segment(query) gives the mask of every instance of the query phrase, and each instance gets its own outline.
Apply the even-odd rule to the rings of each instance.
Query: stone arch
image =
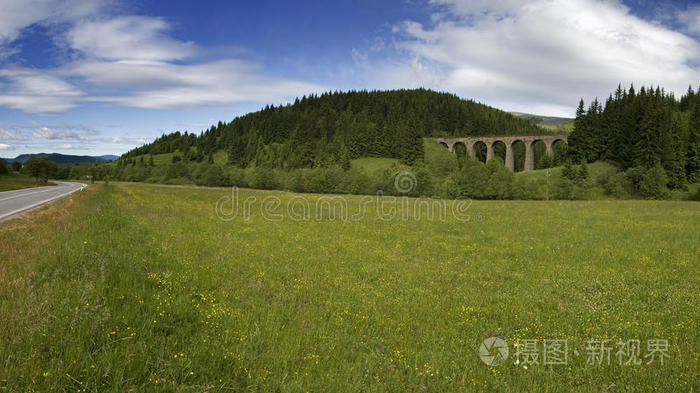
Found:
[[[543,157],[547,154],[549,150],[549,146],[545,139],[541,138],[535,138],[530,143],[532,159],[533,169],[540,169],[539,164]]]
[[[452,146],[452,152],[454,152],[457,156],[457,158],[461,159],[469,156],[469,154],[467,146],[464,142],[460,141],[456,141]]]
[[[511,161],[506,166],[514,172],[519,172],[525,170],[525,164],[526,148],[525,143],[522,139],[518,138],[511,141],[509,146]]]
[[[489,158],[489,154],[488,154],[490,150],[487,143],[482,140],[476,140],[472,145],[470,150],[470,155],[478,160],[483,162],[487,162]]]
[[[439,141],[439,143],[447,149],[450,150],[452,150],[449,145],[445,142],[443,141]]]
[[[491,145],[492,153],[491,157],[497,157],[501,158],[504,163],[505,163],[508,157],[508,147],[504,141],[498,139],[494,140],[490,143]]]

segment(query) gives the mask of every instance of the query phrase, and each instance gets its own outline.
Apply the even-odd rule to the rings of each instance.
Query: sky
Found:
[[[198,133],[221,120],[226,122],[270,104],[286,104],[301,96],[334,90],[425,88],[448,92],[506,110],[572,118],[579,99],[604,98],[619,85],[660,85],[679,96],[700,84],[700,5],[699,1],[603,0],[396,0],[298,1],[81,0],[0,0],[0,157],[12,157],[25,153],[52,152],[84,155],[120,154],[174,130]]]

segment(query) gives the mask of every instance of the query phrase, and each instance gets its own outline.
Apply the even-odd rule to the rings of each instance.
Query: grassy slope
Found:
[[[449,152],[444,146],[430,138],[424,138],[424,157],[426,164],[430,165],[439,162],[447,166],[451,165],[456,168],[457,163],[454,154]],[[361,168],[367,173],[373,173],[378,170],[388,169],[401,164],[400,160],[391,158],[364,157],[358,159],[352,160],[351,164],[353,168]]]
[[[570,120],[563,123],[557,124],[539,124],[538,126],[550,131],[552,131],[564,133],[570,133],[573,131],[574,127],[574,120]]]
[[[370,210],[363,221],[292,221],[287,214],[280,223],[262,219],[259,205],[265,197],[279,197],[283,206],[297,194],[243,190],[239,198],[256,197],[249,221],[240,215],[228,223],[215,218],[214,205],[230,190],[117,183],[94,192],[69,217],[60,211],[74,208],[70,201],[59,202],[46,220],[0,226],[0,243],[14,246],[0,248],[0,279],[0,355],[0,389],[47,391],[87,388],[93,391],[120,391],[162,388],[167,391],[434,391],[688,391],[697,384],[700,301],[697,256],[700,252],[700,205],[690,203],[633,201],[569,202],[473,202],[470,221],[384,221]],[[523,368],[510,362],[495,369],[482,364],[477,355],[479,343],[490,334],[513,339],[567,338],[571,353],[569,366]],[[585,342],[591,338],[632,339],[667,338],[671,345],[666,365],[616,366],[586,366]],[[352,211],[363,197],[349,197]],[[304,195],[313,204],[318,196]]]
[[[29,188],[43,186],[50,186],[55,184],[50,182],[37,184],[35,179],[23,174],[15,173],[8,174],[0,175],[0,191],[7,191],[11,190]]]

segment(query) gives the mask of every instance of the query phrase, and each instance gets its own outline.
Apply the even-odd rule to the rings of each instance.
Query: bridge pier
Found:
[[[526,150],[525,157],[524,170],[527,171],[534,170],[534,150],[532,146],[532,143],[525,143]]]
[[[511,144],[506,144],[505,161],[505,166],[512,171],[514,171],[514,161],[513,150]]]

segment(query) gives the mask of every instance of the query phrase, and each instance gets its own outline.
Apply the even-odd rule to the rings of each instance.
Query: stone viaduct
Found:
[[[513,144],[519,141],[523,142],[526,150],[524,170],[534,170],[534,155],[533,144],[538,141],[542,141],[546,147],[547,154],[552,155],[554,144],[559,141],[567,142],[568,134],[545,134],[543,135],[485,136],[463,137],[444,137],[432,138],[445,146],[451,152],[455,153],[455,147],[460,143],[464,145],[469,156],[476,157],[476,145],[479,143],[484,143],[487,149],[486,160],[490,160],[494,154],[494,144],[498,142],[502,142],[506,148],[505,166],[514,171]]]

